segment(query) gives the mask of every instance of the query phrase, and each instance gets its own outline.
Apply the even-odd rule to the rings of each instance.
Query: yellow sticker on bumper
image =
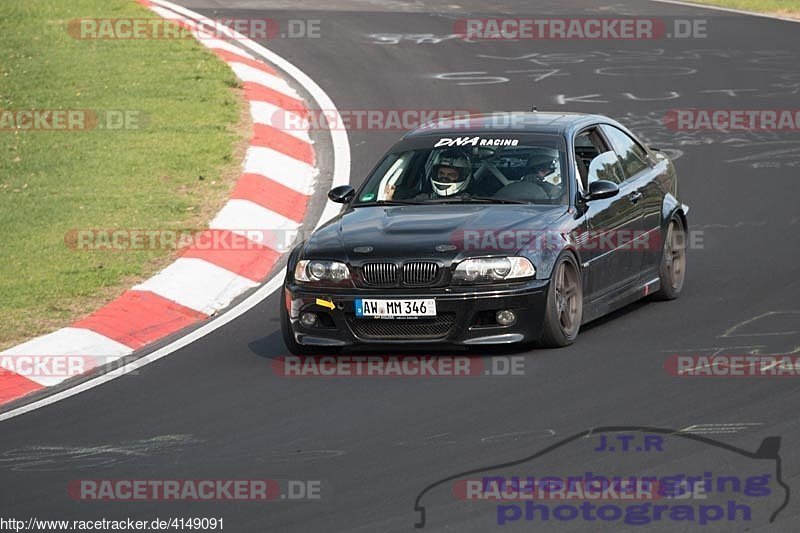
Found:
[[[332,301],[319,298],[316,299],[316,304],[330,309],[334,309],[335,305]]]

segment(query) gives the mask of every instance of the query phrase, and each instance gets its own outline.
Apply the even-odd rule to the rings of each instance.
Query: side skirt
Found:
[[[584,311],[582,324],[586,324],[643,298],[660,290],[660,279],[657,277],[646,282],[638,282],[637,284],[624,288],[617,292],[610,294],[592,302],[584,303]]]

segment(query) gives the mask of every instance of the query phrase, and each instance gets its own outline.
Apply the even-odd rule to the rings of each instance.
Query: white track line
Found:
[[[223,314],[177,340],[112,372],[83,382],[75,386],[1,414],[0,421],[7,420],[38,409],[94,388],[123,375],[133,372],[178,350],[187,346],[226,325],[250,310],[267,298],[282,286],[284,274],[280,273],[272,278],[247,298]],[[334,123],[341,123],[341,118],[335,105],[328,95],[307,75],[288,61],[258,44],[237,34],[237,41],[282,70],[304,88],[316,102],[319,108],[335,113]],[[331,133],[334,155],[334,168],[332,186],[349,184],[350,166],[350,151],[347,133],[342,129],[332,129]],[[154,0],[159,4],[184,15],[216,26],[223,31],[227,29],[195,12],[162,0]],[[320,226],[339,212],[342,206],[328,202],[316,226]]]

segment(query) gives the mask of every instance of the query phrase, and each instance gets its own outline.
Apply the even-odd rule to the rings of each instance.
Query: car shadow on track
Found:
[[[652,300],[649,297],[644,299],[634,302],[609,314],[599,318],[587,324],[582,325],[580,331],[583,333],[590,331],[598,327],[635,312],[649,305],[659,303]],[[580,342],[580,335],[579,333],[576,343]]]

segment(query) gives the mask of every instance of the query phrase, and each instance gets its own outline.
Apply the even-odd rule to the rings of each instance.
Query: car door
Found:
[[[630,194],[639,197],[638,203],[641,207],[642,215],[639,235],[633,249],[638,258],[640,274],[651,277],[659,262],[662,242],[661,227],[661,211],[663,195],[657,180],[659,173],[642,145],[625,131],[612,125],[604,124],[601,129],[620,158],[626,182],[630,182]]]
[[[600,179],[611,181],[620,186],[620,192],[612,198],[592,200],[586,203],[586,220],[587,236],[583,237],[580,244],[583,266],[587,271],[589,300],[597,300],[636,282],[638,278],[641,258],[630,252],[630,248],[625,246],[627,237],[641,229],[642,213],[638,199],[632,195],[634,189],[625,176],[619,157],[605,136],[601,135],[599,128],[591,128],[578,134],[591,140],[597,150],[588,162],[584,187],[587,191],[591,182]],[[586,165],[588,149],[575,156]],[[576,138],[576,151],[583,142]]]

